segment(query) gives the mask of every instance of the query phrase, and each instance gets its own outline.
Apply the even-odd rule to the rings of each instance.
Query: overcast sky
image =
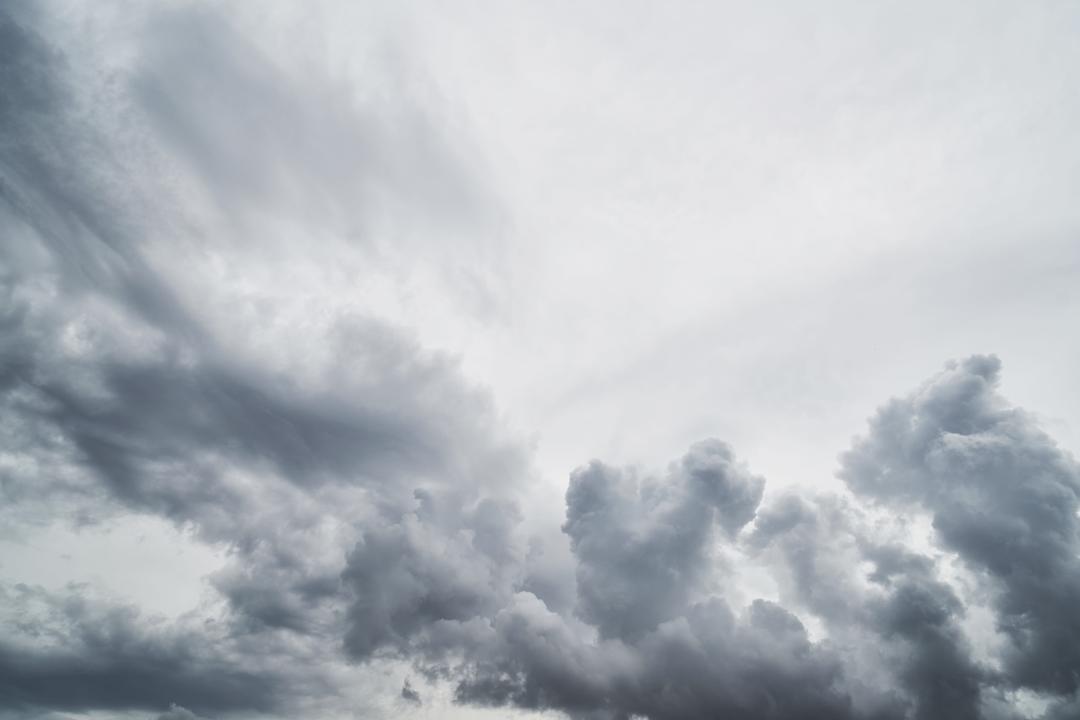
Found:
[[[489,718],[827,720],[1067,720],[1080,716],[1080,210],[1080,6],[1072,2],[159,2],[12,2],[0,4],[0,720],[229,720],[249,718]]]

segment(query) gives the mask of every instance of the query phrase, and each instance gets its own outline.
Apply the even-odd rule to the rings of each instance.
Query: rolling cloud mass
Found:
[[[210,720],[239,718],[560,717],[594,720],[1068,720],[1080,717],[1080,495],[1075,336],[1080,268],[1075,88],[1077,9],[994,6],[936,20],[930,5],[912,10],[938,30],[898,28],[895,7],[831,6],[807,25],[802,11],[729,6],[714,24],[656,10],[460,7],[4,2],[0,18],[0,718]],[[965,57],[1000,42],[1000,73],[953,57],[946,30]],[[730,23],[763,33],[759,52]],[[799,65],[809,35],[822,45]],[[632,23],[637,41],[615,37]]]

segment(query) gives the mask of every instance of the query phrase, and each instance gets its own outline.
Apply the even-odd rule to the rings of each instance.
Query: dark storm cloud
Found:
[[[578,618],[559,615],[530,593],[518,593],[494,618],[493,633],[480,637],[469,650],[470,659],[456,693],[461,702],[560,709],[576,717],[696,718],[729,715],[745,718],[809,718],[900,717],[878,707],[867,713],[855,705],[847,690],[839,657],[830,646],[812,642],[799,619],[775,603],[759,600],[737,612],[705,582],[707,569],[717,564],[716,543],[731,544],[741,528],[753,520],[765,483],[737,462],[730,448],[717,440],[698,443],[661,478],[643,476],[596,462],[574,473],[567,495],[566,531],[577,563]]]
[[[920,718],[955,717],[979,718],[988,696],[984,698],[984,683],[992,683],[994,675],[976,661],[959,625],[966,609],[950,586],[936,579],[935,558],[888,540],[876,540],[872,524],[847,502],[828,496],[813,500],[786,495],[764,510],[748,543],[759,562],[769,563],[770,553],[777,553],[774,568],[785,601],[821,619],[833,643],[848,649],[841,659],[849,687],[861,705],[889,716]]]
[[[149,359],[67,358],[61,363],[62,326],[45,335],[41,322],[31,329],[26,322],[11,328],[2,376],[11,406],[29,424],[56,428],[103,481],[115,497],[133,506],[147,508],[180,519],[206,519],[218,513],[234,514],[244,509],[245,498],[226,493],[209,468],[196,477],[184,473],[193,449],[245,465],[263,463],[299,486],[346,480],[371,483],[404,475],[461,472],[449,452],[453,442],[474,442],[456,421],[458,411],[484,416],[484,399],[454,384],[452,366],[420,359],[417,348],[376,323],[355,319],[342,322],[339,335],[340,352],[378,353],[374,379],[383,381],[366,406],[341,397],[333,388],[306,394],[268,377],[217,363],[213,349],[171,342],[162,356]],[[436,401],[426,408],[415,401],[419,390],[436,394]],[[507,450],[505,464],[513,465],[512,451]],[[53,349],[53,361],[38,358]],[[492,466],[504,462],[492,453]],[[91,376],[93,384],[79,382]]]
[[[687,460],[676,464],[659,492],[638,491],[634,477],[597,463],[576,473],[568,493],[567,530],[578,560],[579,612],[600,633],[597,643],[580,643],[581,630],[533,629],[519,618],[503,635],[505,660],[463,683],[458,694],[465,699],[560,707],[575,713],[639,714],[657,718],[707,717],[728,712],[743,717],[805,717],[1019,718],[1006,695],[1017,688],[1044,694],[1049,702],[1048,717],[1057,717],[1075,701],[1074,616],[1077,540],[1076,466],[1023,412],[1008,405],[995,391],[999,362],[994,358],[975,357],[951,365],[911,396],[890,402],[872,422],[870,435],[845,456],[843,475],[857,498],[781,496],[759,512],[750,532],[736,541],[777,574],[785,601],[822,621],[830,639],[820,645],[810,642],[796,617],[777,605],[758,602],[740,614],[720,600],[682,602],[692,592],[695,548],[710,546],[694,535],[704,524],[694,521],[708,504],[695,494],[688,516],[669,511],[662,501],[688,491],[678,469],[693,466]],[[985,589],[966,587],[964,594],[977,603],[988,592],[995,625],[1011,641],[1004,650],[977,657],[966,632],[968,608],[948,577],[940,550],[956,553]],[[929,510],[937,549],[881,532],[875,504],[901,514]],[[765,664],[743,678],[741,651],[760,658],[756,644],[765,643],[775,628],[789,628],[791,643],[778,657],[812,659],[802,672]],[[666,575],[648,572],[653,526],[661,551],[676,546],[680,551],[658,566]],[[745,491],[726,498],[752,497],[735,516],[749,523],[759,496]],[[575,527],[584,517],[605,531],[592,537]],[[611,668],[637,669],[630,683]],[[685,659],[703,651],[695,673]],[[769,697],[772,704],[754,706],[752,697]],[[865,510],[857,502],[866,496],[876,503]],[[684,628],[683,643],[675,642],[675,627]],[[679,701],[655,703],[667,692]],[[782,708],[782,699],[797,698],[792,708]],[[808,686],[824,693],[806,696]],[[611,652],[604,661],[590,655]],[[629,625],[609,619],[630,617]]]
[[[239,665],[229,653],[229,643],[212,631],[186,632],[178,627],[163,627],[143,618],[131,607],[109,605],[85,596],[81,588],[71,587],[64,595],[53,595],[37,589],[19,585],[0,589],[5,608],[5,633],[0,639],[0,699],[6,707],[81,710],[101,708],[120,709],[167,707],[173,699],[181,697],[193,708],[217,711],[238,709],[268,711],[280,703],[301,676],[254,669],[252,661]]]
[[[1075,610],[1080,587],[1080,475],[1076,461],[1060,450],[1024,411],[1009,405],[996,391],[1001,363],[994,357],[976,356],[955,364],[911,396],[891,402],[876,415],[869,434],[845,455],[842,476],[855,493],[878,502],[918,508],[929,513],[940,545],[957,555],[991,592],[998,627],[1010,640],[1002,681],[1051,693],[1072,694],[1080,685],[1080,619]]]
[[[511,704],[529,708],[558,708],[575,717],[621,718],[639,715],[654,718],[704,718],[727,714],[747,718],[856,718],[844,688],[839,664],[829,649],[809,641],[800,621],[782,608],[766,601],[756,601],[737,619],[723,600],[715,598],[689,606],[683,616],[663,623],[632,644],[617,640],[589,640],[587,629],[547,610],[537,598],[519,593],[513,605],[498,614],[495,624],[496,638],[484,648],[485,656],[468,666],[456,692],[459,701],[494,705]]]
[[[781,499],[761,513],[748,545],[778,551],[790,600],[822,617],[832,637],[865,647],[855,655],[875,653],[890,657],[889,672],[914,717],[1013,717],[1016,711],[1002,706],[1003,693],[1021,689],[1044,694],[1054,708],[1075,696],[1080,669],[1074,650],[1080,545],[1077,465],[1038,428],[1031,416],[1010,404],[996,392],[1001,363],[994,357],[975,356],[948,367],[911,395],[890,401],[872,420],[869,434],[844,455],[841,476],[858,499],[898,517],[927,517],[932,525],[931,549],[906,546],[896,539],[879,539],[857,505],[826,498],[815,502],[793,497]],[[988,658],[976,658],[962,628],[969,609],[953,587],[941,581],[943,559],[957,558],[972,575],[964,594],[979,606],[988,603],[995,627],[1008,642]],[[869,567],[866,575],[853,571],[862,563]]]
[[[489,399],[462,381],[452,360],[429,354],[398,330],[366,317],[339,317],[323,341],[335,360],[318,382],[301,385],[265,369],[240,364],[172,291],[172,277],[151,267],[143,251],[177,223],[172,201],[139,192],[144,173],[113,128],[86,122],[86,92],[74,80],[95,58],[71,56],[46,37],[56,24],[45,8],[15,5],[0,14],[4,90],[0,110],[0,210],[4,336],[0,351],[0,434],[5,452],[17,460],[0,470],[5,515],[10,522],[86,522],[128,510],[161,515],[230,550],[230,561],[211,579],[232,609],[217,633],[186,623],[161,636],[123,610],[64,616],[82,604],[25,590],[51,609],[44,619],[9,618],[2,640],[49,634],[55,642],[20,653],[6,645],[0,672],[0,704],[10,707],[85,709],[162,708],[174,701],[193,709],[270,711],[300,706],[307,695],[332,696],[318,681],[297,687],[297,648],[321,647],[324,658],[340,657],[342,607],[350,602],[346,556],[359,522],[391,524],[411,510],[418,494],[456,509],[466,502],[474,512],[447,520],[476,549],[503,563],[513,550],[504,524],[516,517],[509,495],[523,468],[521,450],[500,440]],[[335,188],[344,206],[358,186],[382,196],[401,195],[430,209],[442,187],[450,197],[435,214],[466,213],[460,174],[447,155],[439,160],[436,133],[411,144],[423,120],[391,126],[361,122],[342,104],[328,118],[313,110],[287,114],[316,85],[287,79],[220,18],[197,8],[150,21],[160,44],[150,43],[129,86],[137,92],[110,98],[132,107],[142,139],[179,146],[208,190],[233,212],[254,213],[292,192],[284,183],[303,178],[314,200]],[[405,167],[392,165],[401,158],[363,157],[363,142],[382,152],[396,144],[413,148]],[[239,107],[255,113],[270,137],[252,132]],[[279,645],[280,631],[296,633],[308,639]],[[219,126],[194,126],[209,114],[221,118]],[[325,146],[294,145],[294,134]]]
[[[661,478],[641,477],[596,463],[576,473],[567,495],[567,531],[578,566],[579,618],[561,615],[505,575],[506,559],[470,541],[471,536],[432,530],[446,520],[422,498],[418,510],[398,524],[365,534],[350,556],[345,578],[356,593],[347,647],[359,658],[385,648],[412,653],[427,673],[459,678],[456,693],[458,702],[558,709],[580,716],[621,717],[636,713],[653,717],[702,717],[730,711],[743,717],[854,718],[832,650],[811,642],[799,620],[779,606],[759,600],[738,618],[721,597],[709,597],[702,584],[715,541],[731,537],[752,519],[764,482],[747,471],[724,443],[709,441],[697,444]]]
[[[227,605],[219,619],[155,620],[74,587],[59,595],[20,585],[4,587],[0,655],[0,712],[142,710],[172,720],[247,714],[305,716],[311,702],[341,703],[348,684],[326,666],[404,660],[429,679],[452,682],[459,703],[557,710],[579,718],[798,720],[1012,720],[1020,715],[1009,692],[1041,693],[1048,720],[1074,717],[1080,680],[1080,484],[1076,463],[995,390],[1000,363],[990,356],[954,363],[920,389],[885,406],[844,459],[841,474],[852,496],[764,498],[764,483],[720,440],[698,442],[661,474],[591,462],[571,476],[561,537],[528,537],[523,527],[527,452],[506,437],[487,395],[468,386],[452,360],[428,352],[398,329],[368,317],[344,314],[298,342],[315,342],[332,360],[303,380],[227,342],[179,285],[186,270],[151,261],[154,244],[183,241],[203,250],[242,246],[258,262],[261,218],[282,214],[315,229],[351,232],[396,211],[456,223],[482,211],[478,185],[419,102],[389,93],[386,106],[351,102],[332,80],[288,74],[223,16],[196,5],[142,16],[134,62],[94,80],[95,57],[51,37],[59,21],[43,6],[12,4],[0,11],[0,441],[7,460],[0,470],[1,518],[7,523],[84,523],[125,512],[159,515],[228,551],[228,562],[209,579]],[[176,170],[229,219],[223,232],[175,209],[190,197],[156,178],[156,162]],[[740,564],[767,572],[779,588],[778,600],[741,600]],[[976,653],[969,626],[973,610],[988,611],[1005,643]],[[887,520],[916,527],[909,515],[933,523],[929,541],[882,529]],[[419,693],[406,681],[395,700],[400,711],[420,703]],[[91,111],[122,106],[128,126]],[[107,95],[97,106],[82,82]]]
[[[923,720],[943,717],[974,720],[981,716],[979,710],[981,671],[970,658],[969,650],[952,620],[961,610],[961,605],[953,593],[942,583],[906,581],[897,587],[876,610],[873,619],[885,638],[897,637],[904,641],[906,653],[899,674],[901,682],[914,700],[915,710],[914,717]]]
[[[570,538],[572,551],[578,559],[577,579],[581,616],[598,628],[603,636],[631,639],[684,612],[690,594],[696,590],[710,562],[709,550],[717,524],[730,536],[751,520],[763,493],[764,481],[737,464],[729,447],[717,441],[699,442],[661,479],[646,478],[642,481],[620,470],[595,463],[573,475],[567,495],[567,517],[564,530]]]
[[[352,595],[345,645],[352,655],[361,659],[384,647],[407,653],[411,649],[438,650],[444,634],[455,635],[472,622],[482,622],[493,615],[508,599],[515,581],[519,581],[520,548],[515,552],[516,507],[485,499],[473,507],[456,507],[451,513],[429,494],[417,492],[417,509],[402,516],[398,521],[365,530],[349,554],[342,578]]]
[[[158,716],[157,720],[205,720],[184,707],[173,704],[168,711]]]
[[[410,681],[406,679],[403,684],[401,691],[401,695],[402,699],[410,703],[421,704],[423,703],[419,694],[411,685]]]
[[[313,483],[328,474],[373,477],[393,472],[444,473],[455,463],[447,449],[485,439],[460,435],[478,430],[476,423],[459,423],[460,414],[487,417],[486,398],[461,385],[450,362],[422,355],[418,346],[395,330],[369,318],[342,318],[330,340],[335,354],[370,368],[371,377],[361,379],[362,403],[331,383],[314,396],[250,367],[236,367],[170,291],[170,278],[150,269],[139,247],[159,230],[134,219],[161,212],[162,207],[134,208],[109,179],[137,183],[138,177],[124,176],[117,140],[74,119],[79,101],[67,71],[73,60],[46,42],[32,26],[38,14],[27,10],[2,17],[5,48],[3,186],[5,230],[19,240],[4,245],[5,340],[0,358],[0,387],[20,392],[18,411],[57,428],[124,500],[170,512],[170,506],[199,501],[204,495],[176,478],[148,484],[143,462],[167,463],[188,456],[191,446],[240,458],[270,460],[287,479]],[[166,77],[160,84],[164,92],[183,92],[190,84],[222,83],[209,97],[221,104],[208,113],[235,122],[234,104],[259,107],[269,102],[234,96],[249,91],[284,105],[297,91],[220,19],[194,10],[153,20],[171,27],[167,42],[181,44],[166,59],[143,57],[143,72],[199,72],[189,83]],[[123,323],[161,339],[162,351],[150,359],[102,353],[71,353],[61,349],[73,315],[96,301],[121,315]],[[236,189],[216,193],[234,209],[274,203],[278,196],[246,201],[241,190],[252,183],[236,183]],[[282,137],[243,149],[245,158],[260,158],[276,148],[296,148]],[[362,139],[316,128],[307,134],[334,139],[346,151]],[[281,164],[290,169],[320,170],[302,153]],[[189,56],[207,64],[194,70],[181,61],[185,47]],[[96,327],[90,328],[101,346],[115,339]],[[209,183],[222,174],[208,167],[200,177]],[[359,171],[378,173],[369,163],[348,163]],[[243,135],[256,144],[243,126],[219,135]],[[258,112],[275,118],[283,113],[276,105]],[[355,134],[364,125],[341,120]],[[199,108],[192,97],[178,105]],[[99,147],[85,159],[82,150]],[[448,187],[464,184],[448,177]],[[178,507],[177,515],[197,514]]]

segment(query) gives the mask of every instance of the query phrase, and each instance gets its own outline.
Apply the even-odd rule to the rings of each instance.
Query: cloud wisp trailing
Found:
[[[1028,413],[1000,394],[1001,361],[989,354],[951,362],[922,385],[883,404],[841,459],[838,490],[768,492],[766,480],[721,439],[701,439],[659,473],[593,460],[575,469],[555,514],[546,513],[530,449],[451,354],[430,350],[401,323],[376,311],[376,286],[405,286],[413,254],[463,313],[484,320],[500,295],[498,254],[486,240],[499,224],[499,200],[482,168],[465,160],[432,116],[431,98],[400,80],[410,72],[389,52],[373,77],[391,78],[366,96],[346,93],[329,71],[300,77],[244,33],[242,22],[225,11],[187,4],[137,12],[114,57],[100,48],[95,24],[80,25],[48,5],[13,3],[0,11],[0,516],[4,537],[26,538],[55,525],[88,532],[128,516],[160,518],[224,558],[206,573],[207,602],[169,619],[81,581],[50,588],[0,572],[0,717],[89,717],[123,713],[169,720],[263,717],[381,717],[438,712],[440,696],[458,710],[553,711],[581,719],[906,720],[1065,720],[1080,707],[1080,469]]]

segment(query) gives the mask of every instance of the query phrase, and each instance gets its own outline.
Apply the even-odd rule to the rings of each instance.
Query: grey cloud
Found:
[[[488,617],[497,607],[492,591],[491,566],[479,559],[474,547],[464,532],[447,535],[433,531],[421,521],[407,517],[402,523],[382,529],[366,531],[350,555],[342,578],[356,593],[350,608],[350,628],[346,637],[346,645],[355,656],[363,657],[386,645],[407,650],[413,636],[434,624],[443,622],[460,623],[481,616]]]
[[[157,720],[206,720],[199,716],[184,707],[173,704],[168,711],[158,716]]]
[[[11,461],[0,467],[0,517],[9,523],[83,522],[130,511],[161,516],[228,550],[227,564],[209,579],[227,605],[214,621],[158,621],[73,588],[61,595],[23,586],[5,587],[0,643],[0,711],[140,710],[175,720],[256,713],[294,716],[348,685],[324,666],[403,660],[435,682],[452,682],[459,703],[557,710],[581,718],[853,720],[1014,719],[1009,693],[1023,688],[1048,699],[1047,720],[1073,716],[1080,677],[1080,520],[1077,464],[995,390],[1000,363],[990,356],[954,363],[920,389],[885,406],[842,462],[850,497],[782,495],[763,503],[764,483],[716,439],[698,443],[660,474],[592,462],[571,476],[563,526],[529,538],[522,525],[528,452],[505,433],[488,396],[465,382],[452,359],[427,352],[404,332],[372,318],[343,314],[307,337],[331,358],[301,380],[228,342],[150,250],[173,239],[205,250],[242,245],[254,256],[267,247],[252,229],[280,213],[320,230],[368,232],[393,213],[455,223],[482,212],[479,185],[416,100],[391,94],[388,107],[352,96],[329,79],[290,75],[225,17],[202,5],[141,15],[133,66],[96,85],[126,116],[153,162],[127,149],[112,114],[98,124],[81,82],[101,68],[53,38],[49,9],[13,3],[0,12],[0,229],[14,241],[0,245],[0,442]],[[984,596],[1007,645],[999,656],[977,660],[965,627],[969,603]],[[231,217],[221,231],[169,207],[190,198],[155,175],[159,161]],[[736,606],[734,559],[770,573],[781,597]],[[879,530],[873,513],[927,515],[935,532],[932,548]],[[947,577],[952,558],[975,578],[975,590]],[[420,696],[406,680],[397,699],[413,706]]]
[[[141,617],[134,608],[111,605],[87,596],[77,586],[58,596],[37,588],[19,585],[0,589],[4,603],[5,634],[0,639],[0,696],[5,706],[31,711],[35,708],[74,710],[165,707],[178,698],[189,706],[206,711],[249,710],[268,711],[279,705],[300,676],[253,668],[250,661],[240,666],[231,655],[230,643],[210,628],[163,627]]]
[[[1001,363],[994,356],[976,356],[952,365],[917,391],[887,404],[872,421],[870,431],[844,458],[842,476],[854,492],[875,502],[912,507],[930,514],[938,543],[958,556],[991,590],[998,627],[1012,641],[1004,657],[1004,682],[1041,691],[1071,695],[1080,685],[1080,623],[1074,610],[1080,588],[1080,472],[1074,459],[1059,449],[1026,412],[1009,405],[996,391]]]
[[[964,604],[948,585],[935,579],[935,563],[928,557],[894,546],[865,543],[862,547],[864,557],[872,563],[874,569],[866,578],[888,589],[886,597],[872,602],[871,629],[887,640],[901,640],[900,655],[896,663],[899,683],[907,690],[913,701],[916,718],[954,717],[975,719],[983,716],[996,691],[994,673],[974,658],[971,646],[959,625],[967,611]]]
[[[874,604],[870,630],[878,632],[886,639],[901,639],[898,679],[914,701],[914,717],[921,720],[941,717],[978,719],[981,715],[980,709],[982,686],[988,674],[971,659],[970,650],[955,623],[956,616],[962,613],[962,604],[945,584],[928,579],[918,579],[917,573],[914,578],[906,578],[893,588],[886,598]]]
[[[777,574],[789,602],[822,618],[833,641],[849,644],[847,675],[872,683],[894,682],[913,717],[1013,718],[1018,711],[1001,700],[1004,693],[1020,689],[1042,694],[1052,702],[1048,717],[1075,695],[1077,671],[1071,640],[1076,633],[1074,617],[1065,610],[1075,598],[1078,555],[1077,472],[1075,461],[1056,447],[1026,412],[1012,406],[996,392],[1001,363],[992,356],[976,356],[952,364],[910,395],[888,402],[871,421],[870,432],[843,456],[841,475],[856,499],[782,497],[761,511],[746,546],[760,558],[778,558]],[[988,597],[996,628],[1010,641],[985,664],[975,658],[963,626],[969,600],[983,604]],[[909,525],[922,514],[932,521],[934,547],[919,549],[901,537],[878,538],[877,523],[861,507],[870,512],[885,511]],[[949,556],[961,560],[976,586],[964,588],[964,598],[941,579]],[[891,658],[885,667],[871,660],[874,656]]]
[[[973,658],[970,645],[960,626],[966,608],[949,585],[937,579],[939,568],[935,558],[891,541],[877,539],[873,523],[861,518],[857,509],[836,498],[826,497],[810,500],[786,496],[762,512],[749,544],[761,561],[773,553],[780,555],[775,570],[787,601],[821,619],[832,642],[848,650],[840,657],[850,688],[861,706],[912,718],[966,717],[979,719],[996,694],[996,675]],[[879,688],[865,696],[866,688]]]
[[[710,542],[717,524],[731,536],[752,519],[765,483],[737,463],[730,448],[717,440],[697,444],[660,480],[651,478],[639,479],[633,472],[614,469],[597,462],[573,474],[567,494],[567,518],[564,527],[578,562],[577,575],[580,613],[606,637],[633,638],[682,613],[709,564]]]
[[[402,685],[401,694],[402,699],[410,703],[419,704],[423,704],[419,694],[412,686],[409,680],[407,678]]]
[[[349,551],[366,523],[369,541],[412,506],[414,493],[473,511],[464,517],[442,514],[494,568],[514,560],[512,489],[524,475],[524,451],[503,437],[488,397],[463,381],[453,360],[425,352],[403,332],[368,317],[339,317],[322,340],[333,360],[316,381],[305,384],[238,360],[172,289],[172,277],[146,260],[147,248],[184,224],[170,206],[179,196],[155,197],[139,185],[154,172],[126,149],[116,128],[85,121],[86,94],[75,82],[96,58],[72,58],[49,37],[57,21],[46,8],[16,5],[1,11],[3,100],[0,109],[0,227],[17,242],[0,245],[3,337],[0,347],[0,439],[14,461],[0,469],[5,519],[15,523],[84,522],[128,511],[159,514],[230,550],[229,563],[211,578],[231,609],[214,632],[188,625],[157,634],[122,610],[59,619],[65,631],[8,617],[0,641],[12,643],[26,633],[52,633],[57,647],[31,655],[4,648],[0,705],[87,709],[162,708],[175,700],[194,710],[278,712],[334,693],[300,653],[318,645],[327,661],[340,657],[350,593]],[[218,15],[196,8],[153,20],[161,46],[139,58],[132,98],[122,82],[107,84],[123,107],[146,106],[145,117],[133,111],[134,124],[160,152],[159,132],[180,148],[206,189],[239,214],[273,206],[291,192],[290,178],[305,179],[311,204],[351,173],[337,200],[347,206],[359,184],[371,192],[397,194],[438,214],[470,212],[459,193],[469,186],[433,135],[416,145],[408,137],[424,124],[353,123],[352,108],[341,105],[328,120],[312,109],[290,118],[286,110],[314,86],[284,78]],[[405,166],[378,167],[381,160],[348,155],[360,144],[387,153],[389,133],[397,136],[389,145],[413,148]],[[193,126],[205,116],[193,93],[209,83],[221,126]],[[262,134],[250,132],[241,110],[243,104],[263,119],[286,112],[286,121]],[[453,597],[421,605],[421,618],[459,613]],[[311,143],[329,143],[327,130],[346,152],[289,143],[293,130]],[[423,582],[450,573],[433,558]],[[391,565],[404,548],[390,543],[382,563]],[[397,120],[422,111],[405,104]],[[38,594],[39,605],[68,607]],[[437,196],[441,187],[454,189],[444,204]],[[268,651],[281,641],[293,654]],[[218,652],[235,652],[228,665]],[[313,670],[289,670],[297,662]]]
[[[143,30],[141,63],[131,82],[134,96],[153,119],[164,140],[207,182],[207,189],[224,211],[235,213],[237,207],[289,207],[291,217],[339,226],[370,241],[370,228],[351,225],[385,218],[383,207],[404,202],[445,222],[469,222],[483,210],[474,178],[462,170],[454,148],[416,99],[408,94],[387,92],[381,87],[353,88],[346,77],[298,76],[286,70],[216,9],[199,5],[150,14]],[[377,96],[377,103],[363,96]]]
[[[631,645],[618,639],[590,641],[566,619],[547,610],[534,596],[523,594],[495,620],[497,639],[483,660],[472,664],[456,690],[460,701],[495,705],[511,703],[528,708],[559,708],[574,717],[625,718],[636,715],[654,718],[700,718],[729,714],[745,718],[856,718],[842,687],[839,666],[827,648],[809,642],[800,622],[780,607],[757,600],[738,620],[722,600],[714,599],[689,607],[685,616],[663,623]]]
[[[561,710],[575,717],[617,718],[639,715],[656,718],[708,717],[731,712],[747,718],[899,718],[886,700],[867,713],[850,699],[839,655],[830,646],[811,642],[800,620],[777,604],[757,600],[738,615],[704,581],[714,541],[729,542],[753,517],[764,483],[747,470],[722,442],[699,442],[662,477],[647,477],[595,463],[575,473],[568,493],[566,530],[578,567],[579,619],[554,611],[532,593],[516,590],[524,584],[513,563],[493,551],[507,541],[477,544],[475,512],[467,509],[454,519],[430,495],[418,494],[415,508],[397,522],[366,531],[351,554],[343,578],[353,593],[346,647],[360,660],[385,652],[413,658],[430,678],[456,678],[458,702]]]
[[[811,642],[800,620],[779,605],[759,599],[737,614],[706,580],[715,580],[715,543],[732,543],[742,527],[752,521],[763,492],[763,481],[737,462],[729,447],[714,440],[696,444],[659,479],[594,463],[574,473],[567,494],[567,518],[564,526],[576,560],[579,620],[552,611],[538,597],[523,591],[495,616],[491,629],[469,649],[457,690],[459,702],[560,709],[574,717],[617,718],[705,718],[728,714],[745,718],[897,718],[902,716],[887,696],[853,701],[839,654],[830,645]]]

